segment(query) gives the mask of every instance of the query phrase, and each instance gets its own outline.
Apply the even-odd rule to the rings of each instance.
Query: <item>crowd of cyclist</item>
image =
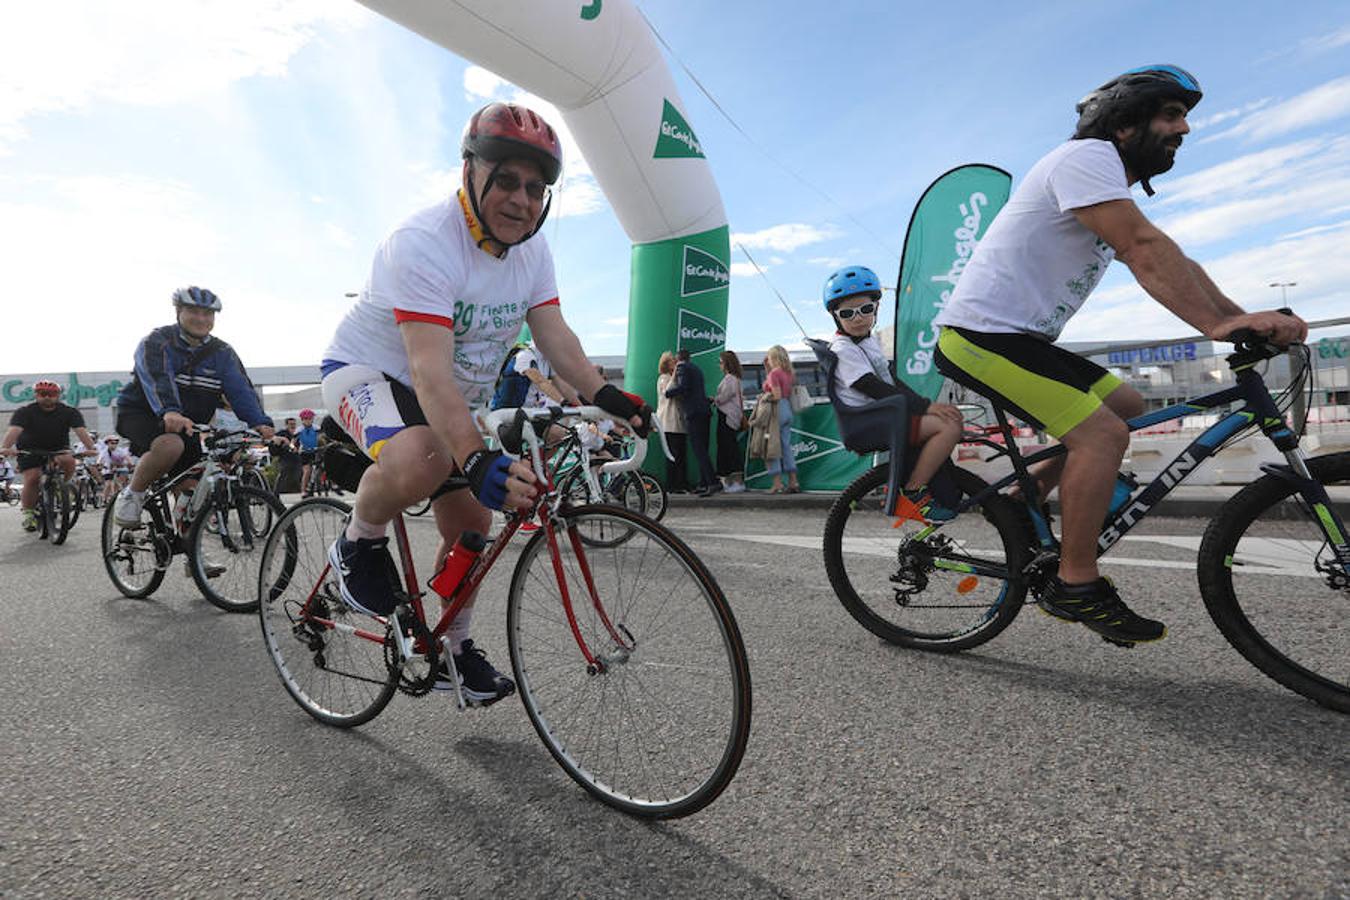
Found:
[[[562,312],[550,249],[541,231],[563,163],[558,134],[540,115],[518,104],[494,102],[475,112],[464,131],[459,189],[396,227],[375,252],[365,287],[342,318],[321,360],[323,401],[352,442],[372,461],[360,483],[347,526],[328,551],[343,600],[360,613],[389,614],[397,578],[385,534],[397,512],[431,495],[440,539],[437,565],[463,531],[489,532],[492,510],[527,510],[539,489],[529,464],[486,445],[473,412],[486,407],[523,325],[575,400],[593,403],[645,436],[653,413],[644,398],[621,391],[596,371]],[[1286,344],[1306,337],[1305,323],[1291,315],[1244,312],[1138,210],[1130,188],[1170,169],[1201,90],[1193,76],[1171,65],[1138,68],[1111,80],[1078,103],[1076,133],[1033,167],[982,240],[939,319],[938,365],[947,376],[999,399],[1023,419],[1048,431],[1068,447],[1067,459],[1037,473],[1045,489],[1061,485],[1064,554],[1046,609],[1114,638],[1140,642],[1163,637],[1163,625],[1134,614],[1096,569],[1095,526],[1101,522],[1129,435],[1123,420],[1143,410],[1138,394],[1105,371],[1053,345],[1066,321],[1082,306],[1113,258],[1120,258],[1156,300],[1216,341],[1246,327]],[[208,289],[188,286],[172,294],[176,320],[149,333],[134,351],[134,377],[117,399],[116,444],[137,459],[113,509],[119,526],[137,527],[146,491],[158,477],[183,472],[202,456],[195,424],[209,422],[223,403],[266,440],[293,442],[308,476],[319,442],[312,411],[302,411],[299,428],[275,431],[235,350],[212,334],[221,299]],[[854,265],[830,275],[823,302],[834,323],[843,402],[863,403],[907,390],[896,383],[873,335],[880,289],[874,272]],[[927,497],[926,482],[960,437],[960,420],[954,409],[911,396],[909,430],[918,464],[905,493],[933,519],[951,514]],[[38,382],[35,403],[16,412],[3,448],[65,447],[72,429],[88,454],[97,450],[78,411],[59,402],[59,386]],[[489,703],[514,690],[470,638],[472,599],[450,629],[456,668],[471,699]],[[19,455],[27,518],[35,460]]]

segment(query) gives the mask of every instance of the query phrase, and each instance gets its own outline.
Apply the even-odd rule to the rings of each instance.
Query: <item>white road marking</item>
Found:
[[[1243,539],[1234,555],[1235,571],[1244,574],[1320,578],[1309,563],[1321,547],[1320,541],[1250,537]],[[822,538],[817,535],[734,533],[719,532],[699,535],[703,538],[765,544],[807,550],[822,551]],[[1155,568],[1194,570],[1195,560],[1163,560],[1117,556],[1109,554],[1100,561],[1105,566],[1116,565]],[[1154,543],[1186,550],[1195,553],[1199,548],[1201,537],[1185,535],[1126,535],[1121,542]],[[847,553],[885,558],[894,554],[894,548],[885,541],[863,538],[845,539],[844,548]],[[964,548],[969,555],[997,558],[1001,552],[990,549]]]

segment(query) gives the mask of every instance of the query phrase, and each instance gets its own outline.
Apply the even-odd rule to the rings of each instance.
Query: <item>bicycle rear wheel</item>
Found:
[[[115,503],[106,506],[102,520],[101,543],[105,567],[115,587],[124,595],[133,599],[142,599],[153,593],[161,584],[173,553],[157,504],[147,504],[145,512],[149,523],[133,529],[123,528],[116,523],[114,513]]]
[[[646,472],[639,472],[637,476],[641,479],[646,495],[646,514],[648,518],[659,522],[664,518],[668,505],[668,495],[665,488],[656,477]]]
[[[747,744],[751,718],[751,686],[747,657],[734,617],[717,583],[691,550],[664,528],[629,510],[593,504],[565,511],[557,535],[559,559],[576,626],[600,665],[589,666],[577,643],[564,608],[545,529],[528,541],[514,569],[508,600],[508,641],[513,670],[528,717],[555,760],[580,785],[604,803],[641,818],[671,818],[695,813],[716,798],[734,777]],[[582,534],[621,530],[630,536],[622,544],[601,548],[590,546]]]
[[[1203,537],[1197,559],[1199,585],[1207,610],[1222,633],[1240,654],[1273,680],[1322,705],[1341,712],[1350,712],[1350,633],[1344,624],[1350,617],[1350,588],[1314,512],[1302,500],[1293,483],[1268,474],[1239,491],[1211,521]],[[1350,452],[1308,459],[1311,474],[1327,487],[1350,485]],[[1350,521],[1350,503],[1332,501],[1342,522]]]
[[[353,612],[339,597],[336,577],[328,564],[327,549],[345,527],[350,507],[336,499],[320,498],[301,501],[281,516],[267,540],[263,554],[258,586],[260,624],[267,649],[286,691],[306,712],[323,723],[340,727],[358,726],[375,717],[391,700],[398,686],[398,672],[387,665],[383,640],[386,627],[381,621]]]
[[[910,519],[899,523],[885,512],[888,467],[885,463],[856,478],[835,501],[827,516],[823,540],[826,573],[842,605],[859,624],[888,642],[919,649],[953,652],[971,648],[992,639],[1011,623],[1023,604],[1027,587],[1023,581],[972,574],[967,567],[973,562],[997,565],[1018,574],[1030,559],[1033,537],[1024,514],[1007,498],[995,495],[920,538],[928,526]],[[977,476],[959,468],[955,470],[958,487],[971,496],[985,487]]]

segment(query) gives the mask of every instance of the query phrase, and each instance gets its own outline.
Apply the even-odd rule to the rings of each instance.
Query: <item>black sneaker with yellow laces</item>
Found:
[[[1056,577],[1051,580],[1049,589],[1039,601],[1040,608],[1048,614],[1067,621],[1079,622],[1109,641],[1122,644],[1130,644],[1159,640],[1165,636],[1166,628],[1163,623],[1142,617],[1132,611],[1124,602],[1109,579],[1101,578],[1086,584],[1066,584]]]

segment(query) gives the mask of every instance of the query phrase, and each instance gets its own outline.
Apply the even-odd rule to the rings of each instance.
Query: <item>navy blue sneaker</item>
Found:
[[[515,692],[515,684],[513,680],[497,671],[487,660],[483,651],[475,646],[471,639],[462,642],[459,653],[454,654],[454,665],[460,676],[461,689],[466,702],[475,705],[487,706]],[[455,687],[447,666],[443,661],[439,667],[437,680],[433,689],[439,691],[453,691]]]
[[[348,540],[344,533],[328,548],[328,559],[338,580],[339,593],[343,601],[355,611],[372,616],[387,616],[397,606],[398,573],[388,549],[389,538]]]

